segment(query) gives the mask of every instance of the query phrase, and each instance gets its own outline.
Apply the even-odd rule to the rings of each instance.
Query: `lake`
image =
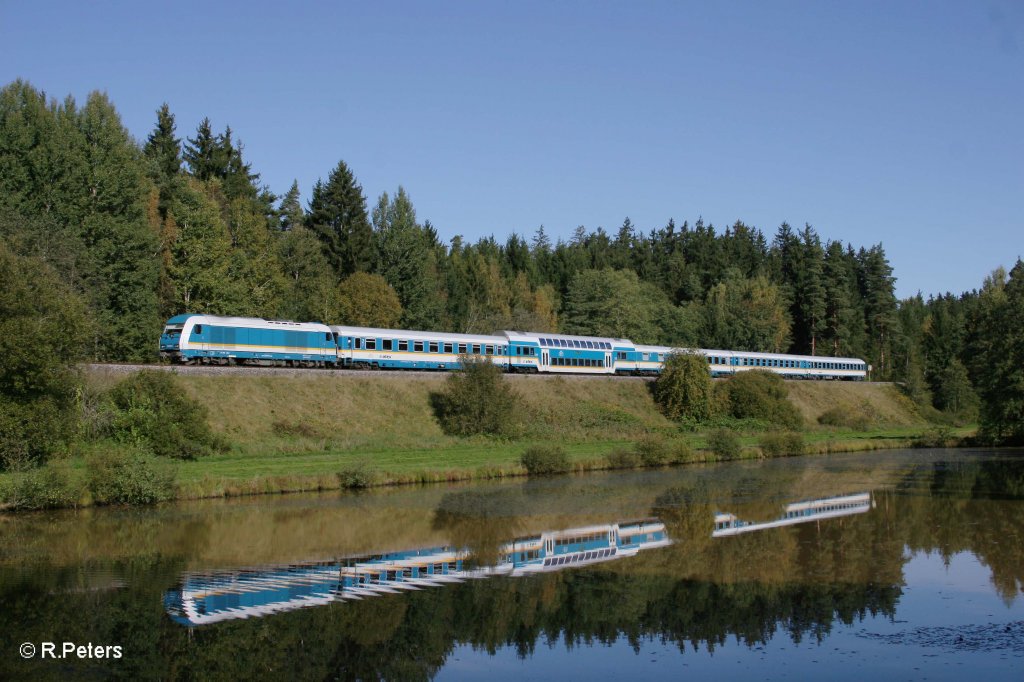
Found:
[[[0,679],[132,678],[201,679],[681,679],[947,679],[1024,680],[1024,450],[893,450],[889,451],[498,482],[196,502],[141,509],[109,508],[0,516]]]

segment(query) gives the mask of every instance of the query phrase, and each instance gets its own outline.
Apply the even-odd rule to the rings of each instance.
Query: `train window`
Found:
[[[360,338],[356,338],[355,341],[355,348],[358,349],[362,349],[362,344],[363,340]]]
[[[365,346],[367,350],[376,350],[376,339],[370,338],[365,340]]]
[[[404,352],[408,352],[408,340],[398,340],[398,351]]]
[[[494,353],[494,347],[489,345],[485,345],[487,346],[484,346],[484,354],[489,355],[493,355]]]
[[[193,333],[197,335],[201,335],[203,333],[202,326],[201,324],[198,324],[194,326]]]
[[[390,339],[382,339],[382,350],[387,351],[393,351],[393,341]]]
[[[623,352],[619,351],[621,352],[617,352],[617,359],[622,360],[626,360],[627,358],[627,352]]]
[[[424,342],[420,341],[413,341],[413,352],[423,352],[424,348]]]
[[[458,353],[461,354],[467,354],[467,344],[458,344]]]
[[[453,344],[449,343],[445,343],[443,347],[444,353],[450,354],[453,353]]]
[[[433,342],[429,343],[429,352],[434,353],[440,352],[439,351],[439,344],[436,342]]]
[[[472,348],[471,352],[473,353],[471,354],[479,355],[481,351],[481,347],[477,344],[473,344],[471,348]]]
[[[581,341],[573,341],[574,344],[576,348],[584,348],[585,346],[583,342]]]

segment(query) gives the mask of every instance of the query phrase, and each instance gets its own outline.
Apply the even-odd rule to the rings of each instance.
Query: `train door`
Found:
[[[609,372],[614,372],[614,368],[612,360],[612,353],[606,353],[605,358],[605,365]]]
[[[549,355],[548,351],[543,351],[542,354],[542,363],[541,361],[542,366],[548,366],[549,362]]]

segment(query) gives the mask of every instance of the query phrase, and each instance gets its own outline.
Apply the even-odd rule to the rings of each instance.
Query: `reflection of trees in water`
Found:
[[[446,494],[441,500],[434,512],[432,528],[447,533],[451,546],[469,551],[469,556],[464,559],[464,566],[471,568],[497,565],[500,553],[500,547],[514,538],[521,528],[521,518],[511,512],[508,499],[499,499],[485,491],[474,491],[470,490]]]
[[[637,646],[647,638],[665,638],[682,648],[715,648],[734,637],[753,646],[781,633],[796,640],[824,637],[837,621],[849,624],[869,614],[893,615],[901,592],[904,549],[934,551],[947,558],[960,551],[972,551],[991,569],[995,586],[1005,598],[1019,594],[1024,576],[1024,473],[1019,465],[996,461],[920,469],[905,476],[900,488],[908,493],[874,492],[875,509],[865,514],[711,540],[712,513],[725,489],[695,480],[661,493],[652,509],[666,524],[675,545],[584,570],[569,570],[527,579],[492,579],[289,612],[262,619],[233,621],[189,631],[171,622],[163,611],[162,592],[176,583],[183,561],[145,552],[107,567],[128,578],[128,589],[53,595],[54,588],[88,581],[72,572],[0,570],[0,651],[11,651],[23,641],[50,641],[56,631],[67,641],[120,642],[133,654],[120,662],[86,661],[80,665],[99,676],[195,678],[261,678],[271,676],[326,679],[430,679],[444,664],[454,647],[465,643],[491,651],[507,645],[528,656],[539,643],[563,641],[572,646],[625,638]],[[514,525],[516,496],[491,496],[462,491],[448,495],[439,505],[433,522],[478,548],[496,547],[518,533]],[[64,670],[0,656],[0,678],[54,678]]]

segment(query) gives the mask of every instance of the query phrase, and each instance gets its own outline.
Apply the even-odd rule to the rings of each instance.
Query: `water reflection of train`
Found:
[[[871,507],[871,498],[870,493],[857,494],[799,502],[787,505],[782,516],[771,521],[746,521],[731,513],[715,513],[713,537],[721,537],[815,521],[867,512]]]
[[[476,566],[468,549],[448,545],[284,566],[192,573],[184,574],[179,587],[165,594],[165,608],[174,620],[189,627],[233,619],[254,617],[350,599],[356,599],[494,576],[521,576],[586,566],[637,555],[641,551],[672,544],[663,523],[653,518],[629,523],[598,525],[545,532],[516,539],[499,546],[494,565]],[[779,518],[766,522],[741,520],[736,514],[716,512],[712,537],[720,537],[867,512],[871,506],[870,493],[864,493],[787,504]]]
[[[590,565],[635,555],[642,550],[665,546],[671,543],[660,520],[646,520],[620,524],[598,525],[550,532],[519,538],[500,547],[497,564],[478,568],[471,563],[469,550],[444,546],[277,567],[185,574],[179,588],[165,594],[165,608],[175,621],[191,626],[263,615],[350,599],[355,599],[492,576],[519,576]]]

